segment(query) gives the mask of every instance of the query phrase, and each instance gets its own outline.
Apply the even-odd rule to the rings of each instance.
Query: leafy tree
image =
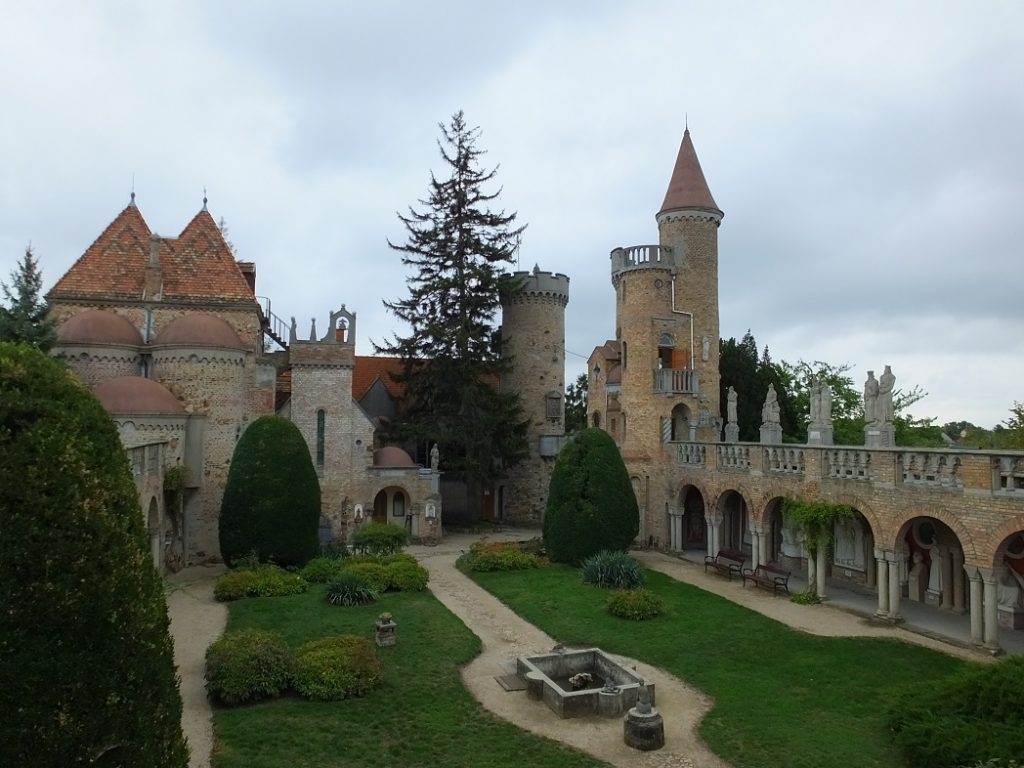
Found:
[[[397,215],[407,231],[407,242],[388,246],[402,254],[402,263],[414,271],[407,281],[409,296],[383,304],[410,327],[410,333],[376,347],[377,351],[402,357],[402,371],[396,378],[405,385],[406,397],[403,411],[386,432],[384,438],[421,445],[437,443],[447,469],[464,473],[468,479],[489,486],[527,455],[526,432],[528,422],[523,419],[516,394],[497,390],[495,383],[509,363],[501,359],[493,322],[500,305],[499,294],[506,282],[502,267],[512,264],[524,227],[515,227],[516,214],[490,210],[489,205],[501,194],[484,189],[495,177],[497,169],[480,169],[479,128],[468,128],[461,110],[441,129],[440,154],[451,175],[439,181],[432,172],[427,200],[421,200],[422,211],[410,207],[408,215]]]
[[[740,440],[755,442],[760,438],[761,414],[769,384],[773,384],[777,391],[780,408],[780,419],[785,437],[793,438],[798,433],[799,427],[788,389],[789,383],[778,366],[773,363],[766,346],[763,356],[759,360],[757,344],[749,329],[740,342],[733,338],[720,341],[720,399],[723,421],[727,418],[727,389],[730,385],[737,391],[737,420]]]
[[[570,434],[586,427],[587,423],[587,401],[588,379],[586,372],[578,375],[577,380],[566,388],[565,417],[566,433]]]
[[[613,440],[604,430],[597,428],[584,428],[559,453],[551,477],[547,507],[543,525],[543,540],[551,560],[576,564],[602,550],[622,551],[627,548],[639,533],[639,510],[629,477],[621,456]]]
[[[0,306],[0,340],[26,344],[47,351],[52,347],[56,340],[56,335],[51,321],[47,319],[48,304],[41,296],[42,282],[42,275],[30,245],[26,251],[16,270],[11,273],[12,285],[0,283],[7,306]]]
[[[896,445],[910,447],[928,447],[939,448],[947,446],[943,437],[943,430],[934,424],[935,418],[915,418],[910,414],[908,409],[929,395],[917,384],[907,391],[897,389],[893,394],[893,400],[895,439]]]
[[[115,427],[100,405],[71,374],[41,352],[20,344],[0,343],[0,584],[0,750],[5,766],[105,766],[185,768],[189,759],[180,726],[182,706],[175,672],[163,586],[151,560],[135,485]]]
[[[252,422],[242,435],[235,448],[223,497],[219,527],[219,536],[222,558],[229,564],[252,553],[261,561],[271,561],[284,566],[302,566],[319,553],[318,529],[321,508],[320,485],[307,445],[298,428],[289,420],[276,416],[263,416]]]
[[[1010,409],[1011,415],[1004,423],[1009,434],[1004,437],[1006,447],[1018,449],[1024,449],[1024,403],[1014,401],[1014,406]]]

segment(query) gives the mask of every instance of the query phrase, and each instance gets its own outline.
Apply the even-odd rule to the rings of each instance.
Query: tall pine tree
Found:
[[[408,234],[403,245],[387,241],[413,273],[407,280],[409,295],[403,299],[383,304],[410,327],[410,333],[376,347],[377,351],[402,357],[402,373],[397,377],[405,387],[406,397],[402,412],[384,437],[403,442],[414,441],[419,447],[438,444],[444,470],[462,472],[468,480],[489,488],[509,468],[526,456],[526,426],[515,394],[498,390],[498,379],[508,363],[501,358],[494,325],[505,266],[512,263],[525,226],[515,226],[516,214],[490,210],[501,190],[490,192],[484,188],[496,177],[496,169],[484,170],[478,164],[483,152],[476,145],[480,130],[468,127],[460,110],[448,125],[440,124],[439,150],[451,176],[440,180],[431,172],[428,198],[420,201],[421,211],[410,207],[408,215],[397,214]]]
[[[57,341],[53,325],[46,317],[48,307],[41,295],[42,285],[42,275],[30,245],[26,251],[16,270],[11,273],[12,285],[0,283],[6,306],[0,306],[0,340],[25,344],[47,351]]]

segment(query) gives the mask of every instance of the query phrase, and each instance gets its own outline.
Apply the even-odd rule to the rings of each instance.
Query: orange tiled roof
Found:
[[[376,380],[380,379],[390,395],[396,400],[400,400],[404,393],[404,386],[393,380],[390,374],[398,374],[402,372],[402,359],[398,357],[372,356],[358,356],[354,357],[354,366],[352,380],[352,396],[354,400],[358,401],[365,395]]]
[[[235,303],[241,301],[255,301],[255,297],[211,215],[204,207],[176,238],[162,238],[158,244],[163,299],[199,301],[203,303]],[[151,230],[133,202],[124,209],[55,285],[48,295],[51,299],[97,298],[108,300],[138,300],[144,298],[146,271],[149,260]]]

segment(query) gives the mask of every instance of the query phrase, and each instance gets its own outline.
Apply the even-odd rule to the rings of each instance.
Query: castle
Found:
[[[538,270],[516,273],[518,289],[502,297],[502,349],[514,363],[498,385],[517,392],[530,423],[530,456],[502,483],[475,500],[444,484],[443,464],[424,446],[412,451],[379,444],[375,431],[400,405],[401,393],[389,376],[397,360],[355,355],[355,314],[342,307],[330,314],[322,334],[313,328],[306,339],[256,301],[255,264],[236,261],[205,206],[175,239],[152,234],[132,200],[48,295],[60,337],[56,349],[113,415],[132,460],[159,567],[216,558],[220,498],[235,442],[250,420],[267,413],[280,412],[300,427],[320,476],[323,492],[322,539],[340,539],[369,519],[403,523],[420,540],[436,541],[442,527],[477,507],[485,518],[532,526],[541,523],[551,465],[564,441],[564,314],[569,277]],[[706,182],[689,131],[685,132],[657,218],[658,243],[613,249],[609,257],[615,304],[614,338],[595,348],[588,361],[587,423],[608,430],[620,448],[639,503],[641,543],[698,558],[726,549],[741,552],[751,566],[774,562],[793,570],[815,568],[821,593],[838,585],[873,595],[879,619],[900,622],[903,600],[954,613],[969,613],[971,642],[996,651],[1001,631],[1024,631],[1024,452],[898,448],[883,439],[860,447],[831,445],[825,422],[810,445],[783,444],[768,405],[759,443],[740,443],[724,421],[720,402],[717,232],[724,216]],[[783,499],[828,499],[854,508],[854,519],[835,525],[832,546],[811,563],[798,531],[782,514]],[[167,467],[185,467],[180,493],[160,480]],[[271,340],[282,350],[264,352]]]
[[[564,435],[564,310],[568,300],[568,277],[539,271],[515,273],[516,288],[502,297],[504,354],[515,354],[516,363],[497,385],[520,392],[523,410],[530,423],[530,456],[500,486],[484,490],[484,499],[467,498],[463,488],[443,482],[443,459],[424,449],[420,464],[403,448],[381,444],[377,432],[382,420],[395,416],[402,393],[388,373],[399,370],[399,360],[355,355],[356,315],[343,306],[329,314],[322,335],[313,326],[307,339],[300,335],[294,318],[289,327],[256,300],[256,265],[237,260],[205,205],[175,238],[152,233],[133,199],[47,294],[59,341],[53,351],[89,386],[116,423],[133,465],[157,567],[165,571],[220,557],[217,526],[221,501],[235,444],[248,422],[274,412],[289,418],[303,433],[320,480],[322,494],[321,541],[345,540],[353,528],[372,520],[402,524],[420,541],[437,541],[446,520],[455,523],[482,508],[483,517],[539,525],[546,502],[547,477]]]

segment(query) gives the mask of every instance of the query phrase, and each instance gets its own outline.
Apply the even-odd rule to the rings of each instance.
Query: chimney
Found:
[[[254,295],[256,292],[256,267],[254,262],[244,261],[237,261],[236,263],[238,267]]]

